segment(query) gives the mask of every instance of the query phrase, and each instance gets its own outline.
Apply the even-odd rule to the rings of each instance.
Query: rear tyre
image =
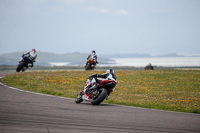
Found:
[[[103,88],[99,90],[99,96],[90,103],[93,105],[99,105],[102,101],[103,103],[103,101],[106,97],[108,95],[108,91],[104,88]]]
[[[24,62],[20,62],[22,63],[19,63],[16,69],[16,72],[20,72],[23,68],[24,66]]]

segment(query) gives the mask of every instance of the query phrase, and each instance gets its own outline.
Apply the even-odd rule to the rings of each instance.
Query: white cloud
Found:
[[[112,14],[123,15],[127,16],[131,14],[127,11],[128,10],[122,9],[114,11],[104,8],[91,7],[87,9],[89,10],[88,11],[94,12],[98,12],[106,14]]]
[[[116,13],[122,15],[126,15],[127,16],[131,14],[126,10],[122,9],[121,9],[117,11],[116,12]]]

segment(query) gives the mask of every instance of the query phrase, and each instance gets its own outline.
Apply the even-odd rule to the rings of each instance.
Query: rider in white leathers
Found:
[[[89,59],[93,60],[95,66],[98,62],[97,59],[96,51],[94,49],[90,55],[88,55],[87,60]],[[87,61],[85,67],[86,67],[88,63]]]
[[[33,50],[23,53],[23,55],[22,55],[20,60],[19,63],[24,59],[24,60],[30,64],[27,66],[32,67],[33,67],[33,63],[36,61],[37,55],[36,50],[35,49],[31,49]]]

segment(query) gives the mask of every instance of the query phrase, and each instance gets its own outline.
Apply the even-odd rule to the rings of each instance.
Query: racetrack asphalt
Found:
[[[133,107],[108,104],[101,104],[98,106],[92,106],[89,102],[85,102],[78,104],[75,103],[74,99],[63,98],[54,96],[42,95],[36,93],[32,93],[25,91],[21,91],[17,89],[9,87],[1,83],[0,86],[0,133],[81,133],[148,133],[200,133],[200,115],[198,114],[183,113],[179,112],[157,110],[153,109],[149,109]],[[0,77],[13,72],[0,71]]]

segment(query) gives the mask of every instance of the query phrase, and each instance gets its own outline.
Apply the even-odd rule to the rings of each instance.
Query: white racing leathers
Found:
[[[24,56],[27,57],[30,61],[35,62],[37,57],[37,56],[36,52],[32,51],[28,51],[30,52],[26,52],[21,56],[24,57]]]

